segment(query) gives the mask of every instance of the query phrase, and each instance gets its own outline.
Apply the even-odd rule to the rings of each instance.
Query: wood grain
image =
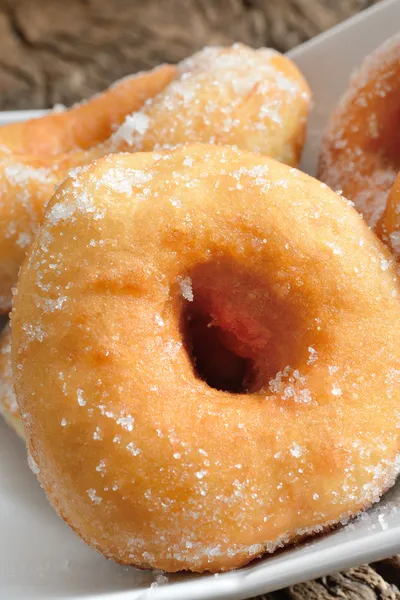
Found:
[[[207,44],[230,44],[235,41],[240,41],[255,47],[266,45],[284,51],[304,41],[374,3],[374,0],[167,0],[65,0],[0,0],[0,109],[15,109],[48,107],[58,103],[70,104],[103,89],[114,80],[127,74],[151,67],[164,61],[176,62]]]

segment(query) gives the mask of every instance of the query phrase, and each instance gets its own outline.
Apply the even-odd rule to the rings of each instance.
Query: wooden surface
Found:
[[[320,579],[297,585],[275,593],[258,596],[255,600],[400,600],[400,557],[398,556],[372,565],[365,565],[337,574],[327,576]]]
[[[0,110],[47,107],[57,103],[69,104],[100,90],[119,77],[164,62],[176,62],[207,44],[229,44],[237,40],[253,46],[271,46],[284,51],[304,41],[372,4],[372,0],[93,0],[0,0]],[[357,568],[260,597],[265,600],[400,600],[400,556],[376,564]]]
[[[253,46],[272,46],[283,51],[289,49],[374,3],[374,0],[0,0],[0,109],[14,109],[48,107],[58,103],[69,104],[94,93],[121,76],[151,67],[163,61],[176,62],[207,44],[229,44],[237,40]]]

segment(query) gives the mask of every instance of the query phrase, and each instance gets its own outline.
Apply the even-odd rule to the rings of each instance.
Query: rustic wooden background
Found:
[[[207,44],[229,44],[237,40],[253,46],[272,46],[282,51],[287,50],[372,4],[374,0],[0,0],[0,109],[14,109],[48,107],[58,103],[70,104],[102,89],[121,76],[165,62],[177,62],[189,54]]]
[[[60,103],[70,104],[102,89],[121,76],[154,66],[164,61],[174,63],[207,44],[227,44],[238,41],[254,46],[270,46],[285,51],[373,4],[375,0],[0,0],[0,110],[47,107]],[[261,597],[265,600],[400,600],[400,555],[376,564],[357,568]]]

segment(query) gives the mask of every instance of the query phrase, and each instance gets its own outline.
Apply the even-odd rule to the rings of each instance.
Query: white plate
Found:
[[[101,557],[79,540],[51,509],[35,478],[27,467],[24,446],[1,421],[0,429],[0,597],[8,600],[59,599],[137,600],[150,597],[159,600],[209,600],[226,598],[240,600],[261,593],[274,590],[351,566],[380,559],[400,552],[400,480],[376,507],[348,526],[323,537],[317,537],[309,542],[255,562],[240,570],[215,576],[210,575],[200,576],[180,575],[168,577],[168,582],[149,587],[156,577],[152,572],[121,567]],[[328,114],[346,85],[349,74],[364,56],[389,36],[397,32],[400,21],[400,0],[389,0],[289,53],[305,74],[313,90],[316,107],[311,118],[309,134],[302,167],[313,174],[320,135]],[[29,117],[36,113],[27,111],[0,115],[0,123]]]

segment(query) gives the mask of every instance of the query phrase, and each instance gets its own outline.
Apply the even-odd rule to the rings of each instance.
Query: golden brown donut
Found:
[[[396,35],[380,47],[366,59],[352,80],[349,88],[339,103],[331,118],[324,136],[318,174],[319,178],[335,190],[341,190],[345,197],[349,198],[371,226],[375,227],[384,210],[388,193],[400,168],[400,114],[399,110],[400,96],[400,35]]]
[[[386,243],[397,259],[400,259],[400,175],[398,175],[389,194],[384,212],[377,226],[376,231],[379,237]]]
[[[71,168],[84,164],[98,154],[103,155],[105,151],[98,147],[87,151],[75,152],[54,157],[50,166],[48,157],[43,158],[21,155],[17,157],[13,155],[0,155],[0,313],[7,313],[11,306],[11,290],[17,279],[19,269],[28,248],[32,242],[37,231],[40,226],[46,202],[50,199],[55,189],[66,176]]]
[[[11,359],[11,331],[8,324],[0,333],[0,413],[6,421],[16,432],[24,440],[24,435],[22,422],[14,392],[13,385]]]
[[[89,545],[121,563],[172,570],[217,571],[240,567],[253,558],[349,518],[376,501],[393,482],[399,467],[400,433],[400,292],[390,254],[353,208],[323,184],[272,159],[227,147],[196,145],[161,153],[119,154],[100,159],[64,181],[50,202],[42,228],[22,267],[12,315],[12,345],[16,395],[21,408],[33,468],[55,509]]]
[[[177,78],[159,94],[148,100],[140,111],[128,116],[123,124],[113,137],[112,150],[144,151],[170,147],[189,142],[201,142],[237,146],[243,149],[267,155],[293,166],[298,164],[304,140],[311,97],[309,86],[295,64],[291,60],[274,50],[265,48],[254,50],[241,44],[236,44],[229,48],[215,47],[205,48],[179,64]]]
[[[163,88],[169,84],[176,74],[176,68],[171,65],[162,65],[154,70],[123,78],[115,83],[105,91],[84,102],[78,104],[67,110],[60,112],[53,112],[42,117],[23,122],[13,123],[0,127],[0,151],[39,156],[54,155],[77,149],[86,149],[106,140],[122,122],[126,115],[141,108],[145,100],[161,92]]]
[[[84,152],[75,152],[56,157],[0,156],[0,313],[9,311],[11,303],[11,288],[16,282],[18,270],[28,247],[41,222],[45,203],[50,199],[56,185],[62,181],[70,169],[112,151],[150,149],[196,141],[205,141],[231,144],[268,154],[292,164],[297,163],[304,138],[307,113],[310,101],[310,94],[306,83],[294,63],[271,49],[252,50],[241,45],[236,45],[231,48],[206,48],[178,66],[178,76],[157,98],[156,102],[147,102],[143,111],[132,114],[108,142]]]

